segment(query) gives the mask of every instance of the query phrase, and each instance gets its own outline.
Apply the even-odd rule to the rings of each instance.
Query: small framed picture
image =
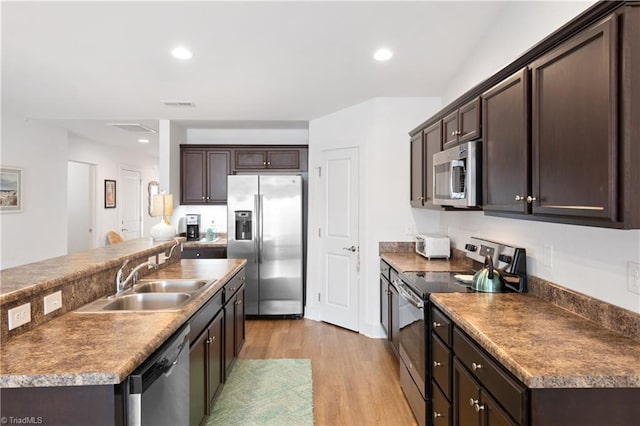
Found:
[[[104,208],[116,208],[116,180],[104,180]]]
[[[0,212],[22,212],[22,169],[9,167],[0,167]]]

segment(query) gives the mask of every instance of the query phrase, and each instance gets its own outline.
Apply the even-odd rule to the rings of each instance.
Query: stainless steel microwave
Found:
[[[482,201],[481,164],[481,141],[477,140],[464,143],[457,146],[440,152],[433,155],[433,204],[461,208],[467,208],[480,206]]]

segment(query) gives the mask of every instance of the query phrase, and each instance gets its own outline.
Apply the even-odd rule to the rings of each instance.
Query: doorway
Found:
[[[121,235],[126,240],[136,239],[142,237],[142,180],[140,171],[135,171],[123,168],[120,172],[120,176],[121,188],[118,195],[120,206],[119,210],[120,214],[119,218]]]
[[[360,262],[359,243],[359,151],[356,147],[327,150],[321,152],[320,183],[322,212],[321,217],[320,241],[322,265],[321,270],[321,285],[320,302],[323,321],[354,331],[359,331],[359,266]]]
[[[95,175],[95,165],[93,164],[72,161],[68,161],[67,200],[67,216],[68,222],[67,253],[70,254],[86,251],[92,248],[96,247],[95,234],[94,230],[95,226],[96,206],[95,191],[96,186]]]

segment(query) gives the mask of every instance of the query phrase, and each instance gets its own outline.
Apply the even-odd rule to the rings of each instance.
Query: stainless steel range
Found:
[[[433,293],[471,292],[471,279],[474,273],[481,268],[487,256],[492,256],[494,266],[504,278],[507,291],[526,292],[526,254],[524,249],[483,239],[471,238],[470,242],[465,246],[466,256],[472,260],[473,267],[467,273],[451,272],[402,272],[399,279],[394,282],[400,294],[399,302],[400,348],[400,380],[403,391],[420,425],[432,425],[432,419],[427,417],[428,409],[431,399],[431,364],[429,343],[433,319],[429,318],[431,311],[429,297]]]

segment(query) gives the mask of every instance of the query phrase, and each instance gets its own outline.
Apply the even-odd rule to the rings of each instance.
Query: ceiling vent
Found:
[[[156,130],[150,128],[139,123],[107,123],[107,125],[119,128],[123,130],[131,132],[144,133],[156,133]]]
[[[180,107],[195,107],[195,104],[191,101],[161,101],[165,106]]]

